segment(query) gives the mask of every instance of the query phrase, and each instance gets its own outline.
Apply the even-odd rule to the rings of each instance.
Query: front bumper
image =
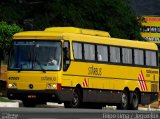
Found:
[[[27,100],[25,99],[32,100],[36,100],[38,104],[39,103],[52,102],[56,102],[60,103],[65,101],[69,101],[72,100],[73,96],[73,95],[72,91],[68,89],[58,90],[22,90],[12,89],[8,89],[7,91],[7,95],[9,99],[18,100]]]

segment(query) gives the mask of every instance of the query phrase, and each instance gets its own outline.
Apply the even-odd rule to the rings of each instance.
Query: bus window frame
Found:
[[[145,56],[145,66],[148,67],[158,67],[159,63],[158,65],[158,51],[157,51],[146,49],[144,54],[145,54],[144,58]],[[151,51],[156,53],[156,66],[147,65],[146,62],[146,51]]]
[[[99,63],[109,63],[109,45],[103,44],[95,44],[96,50],[96,61]],[[105,61],[101,60],[103,61],[99,60],[98,59],[98,46],[105,46],[107,49],[107,55],[108,61]]]
[[[53,41],[49,40],[39,40],[35,39],[37,40],[33,39],[30,40],[26,39],[18,40],[14,39],[16,40],[12,40],[11,45],[9,51],[9,59],[12,59],[10,58],[11,56],[11,52],[13,49],[14,44],[13,46],[14,42],[21,41],[22,42],[33,41],[37,41],[40,42],[38,41],[42,42],[46,41],[47,42],[60,42],[62,48],[62,42],[59,40],[58,39]],[[44,70],[47,71],[60,71],[62,68],[62,54],[63,50],[62,52],[63,49],[61,49],[61,59],[60,66],[59,70]],[[25,69],[21,69],[21,71],[40,71],[42,70],[37,70]],[[12,69],[9,67],[7,67],[7,70],[16,71],[18,70],[16,69]],[[7,64],[9,65],[10,61],[8,60]]]
[[[82,46],[83,51],[82,49],[83,53],[83,57],[84,55],[83,59],[84,61],[91,62],[97,62],[97,57],[96,48],[96,44],[95,43],[91,43],[86,42],[82,43],[83,48]],[[87,44],[95,46],[94,47],[94,60],[85,59],[85,50],[84,45]]]
[[[115,65],[128,66],[137,67],[141,67],[150,68],[148,67],[154,68],[158,68],[158,59],[157,61],[157,65],[155,66],[147,66],[146,63],[145,55],[145,51],[150,50],[148,49],[137,48],[133,47],[121,46],[106,44],[94,43],[79,41],[74,41],[73,39],[72,44],[73,59],[74,61],[87,62],[91,63],[104,64]],[[91,61],[93,60],[85,60],[84,57],[84,43],[88,44],[92,44],[95,45],[95,60]],[[108,48],[108,62],[106,61],[98,61],[98,57],[97,48],[98,45],[107,46]],[[120,62],[116,63],[110,61],[110,47],[116,47],[120,48]],[[132,62],[131,64],[123,63],[122,58],[122,48],[127,48],[132,50]],[[82,46],[82,59],[75,59],[74,54],[73,47],[73,43],[80,43]],[[143,52],[143,63],[144,63],[143,65],[135,64],[134,54],[134,50],[136,49],[144,51]],[[149,51],[154,51],[158,53],[159,52],[155,50],[151,50]],[[156,57],[158,58],[158,56],[156,53]]]
[[[83,51],[84,53],[83,48],[83,42],[75,41],[70,42],[72,43],[72,48],[73,57],[75,61],[83,61],[84,59],[84,55]],[[73,43],[80,43],[82,48],[82,59],[79,59],[75,58],[73,45],[75,45]]]
[[[134,62],[133,63],[135,66],[146,67],[145,61],[146,63],[145,58],[145,51],[146,49],[137,48],[133,48],[133,55]],[[135,50],[139,50],[143,51],[143,64],[142,65],[140,64],[135,64],[135,51],[134,53]]]
[[[121,57],[122,57],[121,53],[122,55],[121,50],[121,46],[111,45],[109,45],[109,57],[110,55],[109,59],[109,63],[112,64],[117,65],[115,64],[119,65],[117,64],[121,65],[122,63],[122,58]],[[120,61],[119,62],[115,62],[111,61],[111,47],[119,48],[120,53],[120,58],[119,59]]]
[[[70,45],[70,41],[68,40],[64,40],[63,45],[63,49],[62,47],[63,56],[62,54],[63,58],[62,62],[63,60],[63,71],[67,71],[70,65],[71,61],[71,54]],[[64,46],[65,42],[69,43],[68,44],[68,48]],[[69,53],[69,54],[68,55],[68,53]]]

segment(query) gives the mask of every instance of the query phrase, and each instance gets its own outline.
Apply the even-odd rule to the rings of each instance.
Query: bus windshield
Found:
[[[14,41],[13,44],[13,46],[10,53],[8,68],[11,70],[20,70],[18,71],[25,70],[39,70],[43,71],[50,70],[60,70],[61,62],[61,42],[59,41]]]

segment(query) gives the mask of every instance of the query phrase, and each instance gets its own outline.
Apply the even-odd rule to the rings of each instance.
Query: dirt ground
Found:
[[[155,102],[151,104],[151,107],[156,108],[160,108],[160,91],[159,93],[159,97],[158,101]]]

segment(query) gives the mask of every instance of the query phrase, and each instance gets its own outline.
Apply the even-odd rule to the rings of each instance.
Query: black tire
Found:
[[[80,108],[82,103],[82,95],[79,89],[77,88],[75,88],[73,92],[73,97],[72,101],[66,102],[64,102],[65,109],[66,108]]]
[[[129,107],[129,97],[128,92],[124,90],[122,93],[121,98],[121,102],[118,106],[118,109],[127,110]]]
[[[23,106],[26,107],[35,107],[36,106],[36,102],[35,101],[23,100]]]
[[[133,94],[131,101],[130,108],[132,110],[137,110],[138,109],[139,99],[139,95],[137,91],[134,91]]]
[[[71,108],[70,103],[71,102],[66,101],[68,102],[64,102],[64,107],[67,108]]]

